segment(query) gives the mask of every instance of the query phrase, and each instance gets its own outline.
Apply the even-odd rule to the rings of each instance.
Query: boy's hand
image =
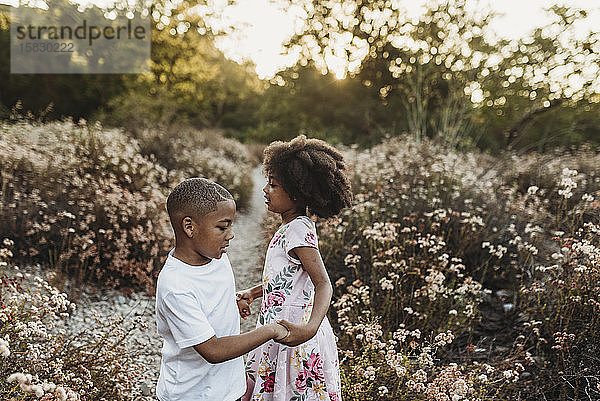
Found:
[[[291,323],[285,320],[280,320],[276,322],[281,325],[286,327],[289,331],[289,335],[279,340],[277,339],[274,340],[280,343],[292,347],[294,347],[303,343],[314,337],[317,331],[311,328],[307,325],[299,325]]]
[[[250,303],[254,300],[249,290],[243,290],[245,291],[240,291],[236,293],[236,299],[239,312],[241,317],[245,320],[251,315]]]
[[[273,339],[278,342],[279,342],[286,339],[290,334],[290,332],[288,328],[284,325],[280,323],[273,323],[275,324],[271,324],[275,332],[275,336]]]

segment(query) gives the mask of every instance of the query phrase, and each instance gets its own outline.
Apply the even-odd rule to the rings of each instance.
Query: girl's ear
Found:
[[[187,216],[182,219],[182,227],[184,232],[189,238],[193,238],[194,225],[192,220],[191,217]]]

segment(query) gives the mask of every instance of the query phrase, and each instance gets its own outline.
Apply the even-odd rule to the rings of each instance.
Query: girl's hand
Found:
[[[274,327],[273,328],[275,333],[275,338],[274,336],[273,340],[279,342],[286,339],[290,336],[290,331],[286,326],[281,323],[275,323],[270,325]]]
[[[294,347],[303,343],[307,341],[312,338],[316,333],[318,331],[314,329],[307,325],[299,325],[291,323],[285,320],[278,320],[277,323],[286,327],[290,332],[288,336],[280,340],[275,340],[278,342],[287,346]]]
[[[236,293],[236,300],[241,319],[242,317],[245,321],[251,314],[250,305],[254,299],[252,296],[251,290],[244,290]]]

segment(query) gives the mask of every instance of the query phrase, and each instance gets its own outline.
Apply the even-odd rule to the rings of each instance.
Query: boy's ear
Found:
[[[185,234],[190,238],[192,238],[194,233],[194,225],[192,221],[191,217],[187,216],[182,219],[182,227]]]

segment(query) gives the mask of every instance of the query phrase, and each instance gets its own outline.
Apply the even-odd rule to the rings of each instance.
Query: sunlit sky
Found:
[[[260,77],[269,77],[281,67],[294,64],[296,55],[285,56],[281,54],[281,43],[293,35],[298,10],[293,7],[279,9],[274,1],[266,0],[239,0],[239,4],[225,11],[224,16],[234,22],[243,24],[244,28],[236,35],[223,38],[218,45],[230,59],[238,60],[249,59],[255,63],[257,72]],[[587,23],[581,24],[583,29],[597,29],[600,24],[600,0],[568,0],[563,1],[533,0],[473,0],[469,2],[474,7],[486,6],[500,14],[490,22],[490,37],[501,37],[511,39],[518,39],[534,29],[550,21],[549,17],[543,10],[554,4],[562,4],[582,8],[590,12]],[[406,11],[410,17],[416,17],[424,11],[423,6],[427,0],[405,0]]]
[[[238,0],[235,6],[225,6],[227,0],[209,0],[216,7],[222,7],[223,25],[231,24],[239,28],[236,33],[220,38],[217,45],[229,58],[237,61],[250,60],[256,65],[257,74],[262,78],[268,78],[281,68],[294,64],[298,55],[284,55],[282,45],[300,25],[298,20],[299,10],[288,3],[284,6],[276,0]],[[568,5],[585,9],[589,14],[586,22],[580,24],[582,30],[597,29],[600,25],[600,0],[563,0],[559,1],[537,0],[468,0],[467,4],[472,7],[488,7],[501,15],[491,20],[489,37],[500,37],[515,39],[522,37],[535,28],[548,22],[549,18],[542,10],[554,4]],[[427,0],[405,0],[405,5],[408,16],[415,17],[423,12],[423,5]],[[75,0],[81,3],[105,4],[111,0]],[[0,4],[15,4],[18,0],[0,0]]]

